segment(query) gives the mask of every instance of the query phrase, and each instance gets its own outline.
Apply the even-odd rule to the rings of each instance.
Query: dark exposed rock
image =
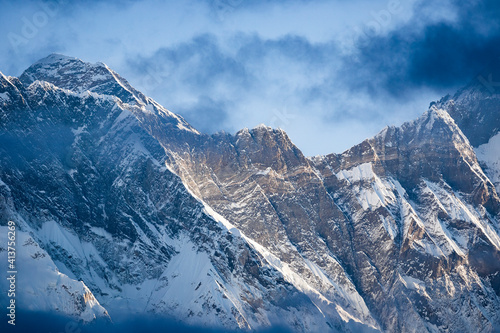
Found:
[[[341,154],[306,158],[283,131],[263,126],[235,133],[200,134],[182,119],[131,87],[126,81],[103,64],[88,64],[73,58],[53,55],[33,65],[18,79],[0,76],[0,94],[7,93],[10,99],[0,101],[0,223],[21,217],[25,222],[23,228],[33,234],[63,272],[82,280],[111,315],[123,311],[169,314],[183,321],[217,327],[249,329],[281,323],[297,331],[383,331],[394,332],[451,331],[493,331],[500,323],[500,239],[499,234],[500,202],[496,189],[479,164],[473,146],[487,142],[498,130],[500,120],[490,113],[499,102],[471,88],[458,92],[461,108],[453,108],[449,99],[434,104],[421,118],[398,127],[391,127]],[[469,121],[480,114],[490,117],[483,124]],[[69,246],[64,237],[78,242]]]

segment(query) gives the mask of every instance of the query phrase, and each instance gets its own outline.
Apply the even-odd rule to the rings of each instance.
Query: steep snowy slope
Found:
[[[449,95],[432,104],[439,108],[447,111],[459,127],[467,137],[473,147],[477,147],[488,142],[500,129],[500,114],[498,111],[500,107],[500,91],[497,82],[500,75],[500,64],[497,59],[495,62],[490,64],[468,84],[464,87],[456,92],[453,96]]]
[[[366,141],[338,156],[332,155],[314,160],[318,168],[323,173],[325,184],[337,203],[353,223],[354,246],[370,259],[361,267],[372,274],[358,274],[361,288],[374,291],[366,294],[366,301],[380,308],[389,328],[406,331],[433,330],[446,331],[477,330],[491,331],[498,323],[500,289],[494,281],[500,266],[498,227],[498,197],[492,184],[482,171],[467,139],[445,111],[432,108],[418,120],[405,124],[400,128],[388,127],[374,138]],[[387,306],[395,301],[399,308]],[[463,306],[466,298],[471,305]]]
[[[81,281],[76,281],[61,273],[48,255],[27,232],[17,231],[16,236],[17,248],[16,269],[23,274],[16,274],[16,283],[17,295],[15,299],[17,308],[26,311],[56,311],[65,315],[71,315],[85,322],[89,322],[97,318],[109,318],[106,310],[101,306],[87,286]],[[3,226],[0,229],[0,258],[3,262],[7,263],[7,247],[3,247],[7,242],[8,228]],[[7,304],[2,300],[8,297],[5,290],[9,290],[8,280],[3,278],[0,282],[2,304]]]
[[[500,76],[500,72],[496,63],[489,66],[465,87],[452,96],[446,96],[435,104],[441,108],[445,109],[456,122],[467,137],[475,149],[478,159],[485,169],[487,175],[495,185],[498,193],[500,189],[500,133],[500,92],[492,80]]]
[[[487,143],[483,144],[476,148],[476,154],[480,162],[484,163],[485,169],[487,174],[489,178],[494,184],[498,193],[500,193],[500,132],[495,135],[496,136],[491,137]]]
[[[469,144],[479,129],[462,131],[456,114],[466,115],[467,107],[454,114],[444,103],[438,103],[418,119],[398,127],[391,127],[345,152],[307,159],[283,131],[263,126],[233,134],[221,133],[213,135],[201,134],[179,117],[139,92],[104,64],[90,64],[60,55],[51,55],[29,67],[19,79],[0,75],[0,224],[4,226],[7,220],[26,221],[21,227],[42,247],[60,272],[75,280],[82,280],[112,318],[141,313],[170,316],[188,324],[233,329],[255,329],[281,324],[295,331],[369,331],[430,332],[493,331],[500,323],[500,201],[497,192],[494,127],[486,138],[478,138],[479,147]],[[484,96],[475,94],[474,105],[484,103]],[[485,115],[492,109],[480,108]]]
[[[84,281],[102,305],[109,311],[111,318],[128,314],[153,313],[159,316],[172,316],[186,323],[211,327],[252,329],[277,324],[290,327],[297,331],[325,331],[342,322],[336,317],[325,317],[317,307],[301,290],[286,282],[281,272],[263,258],[257,250],[258,245],[250,242],[226,221],[214,220],[215,213],[190,194],[179,178],[167,168],[165,150],[144,129],[155,127],[198,135],[189,125],[151,100],[131,99],[126,103],[116,96],[124,92],[101,90],[99,94],[94,92],[63,89],[47,81],[35,80],[27,87],[17,79],[6,78],[3,90],[24,103],[19,111],[11,109],[8,103],[0,109],[3,116],[0,125],[0,177],[5,185],[2,189],[2,225],[9,219],[26,221],[25,232],[31,231],[34,239],[45,250],[61,272],[72,278]],[[67,68],[69,59],[51,57],[41,62],[45,66]],[[58,81],[69,82],[56,69]],[[33,296],[41,299],[45,296],[41,292]],[[73,59],[77,67],[81,65],[81,61]],[[44,79],[51,79],[46,69]]]
[[[499,200],[493,186],[480,167],[467,139],[445,111],[432,109],[419,119],[397,128],[388,128],[376,137],[361,144],[343,154],[306,159],[282,131],[263,127],[241,131],[233,137],[227,134],[192,138],[189,154],[183,153],[183,147],[174,147],[174,141],[161,138],[172,152],[174,168],[194,192],[251,238],[263,245],[331,303],[346,320],[376,321],[387,331],[434,331],[467,327],[481,327],[487,331],[499,322],[498,286],[491,282],[499,268],[498,217]],[[464,299],[472,305],[458,311]],[[440,312],[456,307],[455,315]],[[484,306],[473,306],[479,298]],[[466,319],[457,313],[467,313]],[[494,263],[488,268],[484,262]]]

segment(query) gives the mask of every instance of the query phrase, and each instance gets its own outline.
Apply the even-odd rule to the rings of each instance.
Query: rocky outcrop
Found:
[[[136,90],[104,64],[88,64],[74,58],[53,55],[33,65],[19,79],[0,77],[0,104],[0,180],[0,213],[3,219],[21,219],[61,271],[84,281],[100,304],[112,313],[154,313],[161,316],[168,314],[190,324],[243,329],[266,327],[280,322],[295,331],[372,331],[429,332],[492,331],[500,324],[500,239],[499,234],[500,198],[473,147],[479,129],[461,130],[467,107],[456,113],[443,103],[435,104],[417,120],[389,128],[343,153],[307,158],[290,140],[284,131],[262,126],[231,135],[223,132],[212,135],[201,134],[179,117]]]
[[[35,80],[28,87],[19,82],[15,91],[26,104],[21,118],[14,114],[19,110],[2,107],[1,111],[8,115],[0,125],[1,224],[5,225],[9,219],[19,222],[20,232],[29,232],[61,273],[84,282],[112,318],[145,314],[174,318],[188,324],[224,329],[245,329],[262,328],[276,324],[291,328],[295,331],[322,331],[334,328],[336,318],[325,318],[304,292],[285,280],[282,272],[266,261],[255,245],[228,222],[191,194],[179,177],[168,168],[164,148],[147,132],[155,128],[175,126],[178,131],[198,135],[194,129],[150,99],[124,102],[111,91],[94,92],[63,89],[55,85],[58,81],[46,76],[51,82]],[[37,311],[62,311],[58,305],[44,306],[45,290],[37,289],[33,293],[34,303],[21,302],[20,307]],[[79,317],[79,308],[64,307],[64,313]],[[92,300],[87,293],[81,293],[82,300],[87,303]],[[57,80],[69,82],[59,70]],[[66,67],[68,59],[64,58],[61,66]]]

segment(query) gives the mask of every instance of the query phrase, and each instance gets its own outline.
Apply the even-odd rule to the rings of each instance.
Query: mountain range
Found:
[[[307,158],[282,130],[263,125],[234,133],[201,134],[187,122],[132,86],[104,63],[93,64],[54,53],[30,66],[19,78],[0,74],[0,261],[6,265],[8,221],[15,221],[18,274],[16,302],[28,321],[29,314],[56,315],[77,322],[84,330],[99,322],[109,330],[132,318],[166,319],[187,329],[246,331],[277,329],[293,332],[496,332],[500,326],[500,96],[485,79],[500,71],[491,67],[455,94],[432,103],[423,116],[397,127],[392,126],[342,153]],[[1,279],[1,305],[7,304],[8,280]]]

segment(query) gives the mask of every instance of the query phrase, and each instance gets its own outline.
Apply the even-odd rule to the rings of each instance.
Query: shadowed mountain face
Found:
[[[306,158],[283,131],[261,126],[232,135],[224,133],[209,135],[199,133],[181,118],[138,91],[104,64],[89,64],[76,59],[53,54],[30,67],[19,79],[0,75],[0,229],[13,219],[28,242],[25,252],[35,246],[43,256],[26,256],[26,273],[42,265],[51,266],[34,292],[20,298],[34,311],[58,312],[88,321],[101,317],[119,318],[146,314],[215,329],[263,329],[279,325],[296,332],[325,331],[449,332],[474,331],[493,332],[500,323],[500,200],[498,194],[500,169],[498,101],[473,84],[435,104],[418,119],[398,127],[390,127],[341,154]],[[86,287],[63,298],[57,295],[82,281]],[[65,279],[54,285],[57,274],[63,274]],[[40,299],[52,298],[50,306]],[[74,301],[79,307],[64,306]],[[2,244],[0,254],[7,257]]]

